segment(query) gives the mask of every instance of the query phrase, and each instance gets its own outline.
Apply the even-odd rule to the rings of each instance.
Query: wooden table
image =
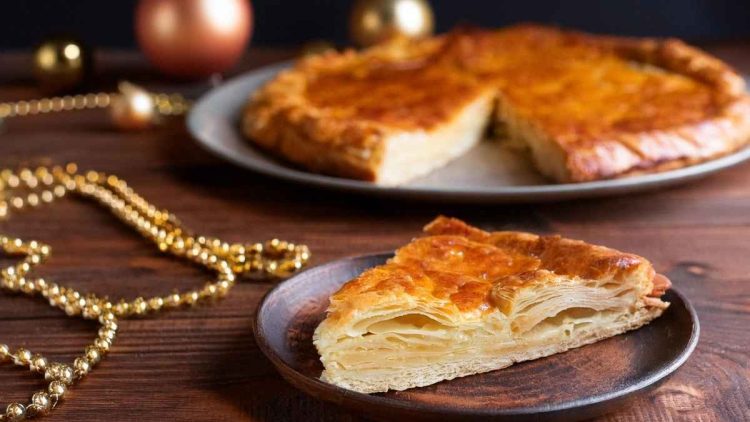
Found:
[[[196,231],[236,242],[277,237],[310,245],[315,265],[346,256],[393,249],[418,234],[421,227],[438,213],[459,217],[487,229],[519,229],[578,238],[645,255],[695,303],[702,323],[702,335],[695,355],[666,384],[604,420],[750,420],[750,163],[689,185],[659,192],[614,198],[535,205],[480,206],[398,202],[321,191],[256,175],[218,160],[199,148],[179,122],[146,132],[126,133],[113,130],[104,111],[82,111],[8,121],[0,136],[0,167],[16,167],[24,164],[78,162],[83,169],[94,169],[123,176],[141,195],[170,210]],[[121,331],[110,356],[82,383],[74,388],[48,421],[128,420],[151,421],[178,420],[358,420],[356,416],[303,395],[284,382],[256,348],[251,328],[257,302],[272,285],[263,281],[239,284],[229,297],[216,305],[172,312],[155,317],[121,322]],[[19,215],[0,225],[0,232],[52,244],[54,257],[38,271],[46,277],[85,290],[130,297],[164,294],[177,287],[198,286],[208,274],[162,255],[103,210],[84,201],[69,198],[60,203]],[[67,318],[41,301],[4,293],[0,293],[0,342],[31,348],[57,359],[71,360],[95,336],[95,324]],[[133,53],[106,53],[100,59],[99,85],[111,89],[113,80],[124,77],[153,86],[164,85]],[[0,101],[41,96],[27,79],[26,55],[0,54]],[[0,402],[26,400],[44,384],[23,369],[0,369]],[[711,48],[746,72],[750,72],[750,43]],[[290,53],[254,49],[239,70],[248,69],[286,56]]]

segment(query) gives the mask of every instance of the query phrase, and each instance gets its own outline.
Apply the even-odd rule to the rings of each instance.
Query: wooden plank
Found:
[[[750,418],[750,261],[747,257],[750,226],[750,165],[744,165],[697,183],[664,191],[613,198],[538,205],[486,206],[405,203],[313,190],[244,172],[212,157],[194,144],[179,122],[142,134],[113,131],[102,110],[10,120],[0,134],[0,166],[75,161],[83,167],[119,174],[148,199],[177,213],[184,222],[198,231],[234,241],[255,241],[275,236],[311,245],[315,264],[350,255],[393,249],[418,233],[422,225],[439,213],[457,216],[488,229],[519,229],[562,234],[635,252],[650,258],[695,303],[704,328],[697,352],[675,376],[656,391],[603,420],[614,421],[667,420],[741,420]],[[67,401],[45,421],[117,420],[323,420],[340,421],[357,420],[355,416],[301,394],[284,383],[255,346],[251,329],[255,307],[271,283],[241,283],[229,297],[214,306],[183,310],[148,319],[125,321],[112,353],[86,381],[72,389]],[[40,271],[45,276],[83,289],[130,297],[168,292],[173,288],[198,285],[208,277],[202,271],[163,256],[105,212],[81,201],[69,200],[0,222],[1,232],[51,243],[54,257]],[[2,293],[0,297],[0,341],[48,352],[55,358],[71,359],[90,339],[96,329],[89,323],[67,318],[42,302]],[[167,86],[147,72],[140,59],[131,54],[104,53],[102,87],[111,85],[118,76],[143,75],[151,86]],[[0,99],[37,97],[40,93],[19,81],[26,72],[21,55],[2,55],[2,78],[15,82],[0,88]],[[37,379],[20,370],[0,370],[0,401],[19,400],[42,386]],[[746,71],[750,70],[750,44],[716,46],[717,51]],[[256,51],[247,59],[240,71],[287,56],[289,52]]]

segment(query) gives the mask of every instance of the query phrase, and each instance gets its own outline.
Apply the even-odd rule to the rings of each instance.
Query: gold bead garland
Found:
[[[235,283],[238,276],[285,278],[300,269],[308,262],[310,255],[308,247],[274,239],[265,243],[243,244],[230,244],[215,238],[196,235],[184,228],[174,215],[147,202],[118,177],[97,172],[78,173],[77,165],[69,164],[65,168],[59,167],[0,171],[0,220],[6,219],[14,212],[47,204],[72,193],[94,200],[108,209],[117,217],[156,245],[160,251],[191,261],[217,273],[217,280],[206,283],[199,289],[148,298],[139,297],[131,301],[122,299],[114,300],[91,293],[81,293],[71,288],[40,278],[26,278],[34,267],[43,263],[52,254],[49,246],[36,241],[25,242],[20,239],[0,235],[0,250],[6,254],[25,256],[22,261],[1,271],[0,288],[11,292],[42,297],[52,306],[61,309],[69,316],[99,321],[101,327],[96,338],[71,365],[49,361],[42,356],[21,348],[13,351],[6,345],[0,343],[0,363],[9,362],[43,375],[49,384],[46,390],[35,393],[28,404],[11,403],[0,417],[0,422],[14,422],[46,414],[57,405],[69,388],[87,375],[90,371],[109,351],[116,336],[118,318],[142,316],[164,310],[193,305],[225,296]]]
[[[147,126],[160,116],[176,116],[184,114],[189,108],[191,104],[189,100],[179,94],[152,93],[144,90],[136,85],[123,81],[118,86],[118,92],[104,92],[64,96],[9,102],[0,102],[0,121],[6,118],[21,117],[58,112],[77,110],[110,108],[110,113],[116,125],[124,129],[128,129],[132,126]],[[146,110],[138,109],[138,95],[147,95],[153,105]],[[135,120],[121,117],[125,108],[125,115],[129,112],[136,112]]]

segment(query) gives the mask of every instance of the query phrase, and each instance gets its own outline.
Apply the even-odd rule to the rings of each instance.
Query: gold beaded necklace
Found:
[[[110,349],[116,335],[118,318],[137,316],[199,303],[223,297],[234,285],[238,276],[262,276],[280,278],[288,276],[305,266],[310,256],[308,247],[274,239],[265,243],[245,244],[230,244],[215,238],[195,235],[181,225],[174,215],[165,210],[160,210],[143,199],[122,180],[114,176],[97,172],[79,173],[75,164],[69,164],[65,168],[59,167],[0,171],[0,220],[6,219],[14,212],[51,203],[69,193],[92,199],[107,208],[117,217],[156,245],[160,251],[191,261],[217,273],[216,281],[209,282],[198,289],[149,298],[138,297],[130,302],[122,299],[115,301],[90,293],[83,293],[44,279],[27,277],[31,270],[49,257],[52,248],[37,241],[27,241],[0,235],[0,250],[8,255],[25,256],[21,262],[3,269],[1,273],[0,288],[12,292],[44,297],[53,307],[61,308],[68,316],[98,321],[101,325],[96,338],[71,365],[54,362],[23,348],[14,350],[0,343],[0,363],[9,362],[43,375],[48,384],[47,389],[33,394],[28,404],[14,403],[8,405],[4,414],[0,414],[0,422],[15,422],[46,414],[58,404],[70,387],[85,377]]]

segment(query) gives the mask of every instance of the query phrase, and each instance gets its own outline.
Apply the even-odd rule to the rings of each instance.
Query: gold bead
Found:
[[[17,422],[25,419],[26,415],[26,410],[25,406],[19,403],[13,403],[8,405],[6,409],[5,416],[5,420],[9,422]]]
[[[200,297],[199,296],[198,292],[192,291],[194,292],[189,292],[182,295],[182,303],[186,304],[187,305],[192,305],[190,306],[197,304],[198,301]]]
[[[87,359],[81,357],[77,357],[74,362],[74,371],[77,378],[82,378],[90,372],[91,366]]]
[[[112,307],[111,303],[107,302],[104,306],[107,311],[103,313],[99,318],[99,322],[104,325],[106,325],[109,323],[114,324],[115,330],[117,329],[116,321],[117,321],[116,317],[114,313],[110,311]]]
[[[88,303],[83,309],[82,313],[85,319],[95,319],[100,316],[102,311],[99,305],[95,303]]]
[[[34,207],[39,205],[40,201],[40,200],[39,196],[35,193],[30,193],[27,197],[26,201],[30,206]]]
[[[18,197],[12,197],[10,203],[11,207],[17,210],[21,210],[24,206],[24,202],[22,198]]]
[[[77,303],[73,302],[75,303],[68,303],[64,308],[64,312],[69,316],[76,316],[80,314],[81,310]]]
[[[60,295],[61,293],[60,286],[55,283],[49,283],[48,288],[43,293],[45,296],[50,297],[55,297]]]
[[[30,364],[30,368],[32,371],[39,372],[41,373],[46,371],[47,361],[47,359],[42,356],[37,354],[33,356]]]
[[[45,279],[41,278],[39,278],[34,281],[35,289],[42,293],[48,288],[48,285]]]
[[[20,274],[24,275],[30,271],[31,267],[29,263],[25,262],[22,262],[17,268],[17,272]]]
[[[145,315],[148,310],[148,305],[146,301],[141,297],[139,297],[134,300],[130,306],[131,312],[136,315],[141,316]]]
[[[129,315],[130,311],[130,304],[126,302],[122,301],[121,301],[114,305],[113,312],[118,316],[125,316]]]
[[[31,401],[32,405],[36,406],[38,413],[43,415],[47,413],[51,408],[51,401],[49,396],[47,392],[42,391],[35,393],[32,397]]]
[[[54,200],[54,196],[53,192],[48,190],[44,190],[41,194],[41,198],[42,202],[46,203],[50,203]]]
[[[14,174],[10,174],[6,179],[6,183],[9,188],[14,189],[19,187],[20,183],[20,178]]]
[[[33,174],[31,170],[27,168],[23,168],[18,171],[18,176],[21,180],[26,181],[32,178]]]
[[[105,327],[103,327],[99,329],[98,333],[98,337],[107,340],[111,343],[113,342],[116,336],[116,331],[109,329]]]
[[[111,346],[111,344],[109,340],[102,338],[98,338],[94,341],[93,345],[99,349],[102,354],[106,354],[109,350]]]
[[[231,288],[233,284],[225,280],[221,280],[217,285],[217,294],[221,297],[225,296]]]
[[[51,248],[47,245],[42,245],[39,251],[42,256],[48,256],[51,252]]]
[[[51,396],[53,400],[56,399],[61,399],[64,395],[67,389],[66,385],[59,381],[51,381],[48,387],[48,391]]]
[[[214,284],[213,283],[209,283],[202,289],[201,294],[204,298],[210,298],[216,296],[218,291],[218,287]]]
[[[100,174],[94,171],[88,171],[85,176],[87,181],[91,183],[98,183],[100,178]]]
[[[11,359],[11,355],[9,346],[5,344],[0,344],[0,362],[5,362]]]
[[[159,311],[164,305],[164,301],[162,298],[158,297],[154,297],[154,298],[149,299],[148,304],[149,309],[152,311]]]
[[[3,268],[2,273],[4,278],[15,278],[17,274],[16,273],[16,268],[14,267],[8,267],[4,269]],[[13,252],[9,247],[9,252]]]
[[[68,299],[68,301],[72,303],[77,301],[77,300],[81,298],[81,296],[79,292],[71,290],[67,290],[69,291],[66,291],[66,296]]]
[[[3,282],[3,286],[12,292],[16,292],[19,291],[19,280],[14,278],[5,278],[4,276]]]
[[[173,293],[165,298],[165,304],[169,307],[176,307],[180,305],[181,301],[181,297],[179,293]]]
[[[114,320],[105,320],[103,323],[104,328],[109,329],[107,330],[115,331],[118,329],[118,325],[116,321]]]
[[[16,365],[24,366],[29,365],[33,356],[31,352],[27,349],[19,348],[13,356],[13,360]]]
[[[69,187],[61,185],[58,185],[54,187],[52,191],[55,197],[61,198],[65,195],[67,190],[72,190],[72,187],[69,188]]]
[[[34,282],[23,279],[19,281],[19,287],[22,292],[28,295],[32,295],[35,291],[35,287]]]
[[[95,346],[87,346],[85,350],[85,356],[86,358],[92,366],[97,364],[100,362],[102,355],[101,351]]]

